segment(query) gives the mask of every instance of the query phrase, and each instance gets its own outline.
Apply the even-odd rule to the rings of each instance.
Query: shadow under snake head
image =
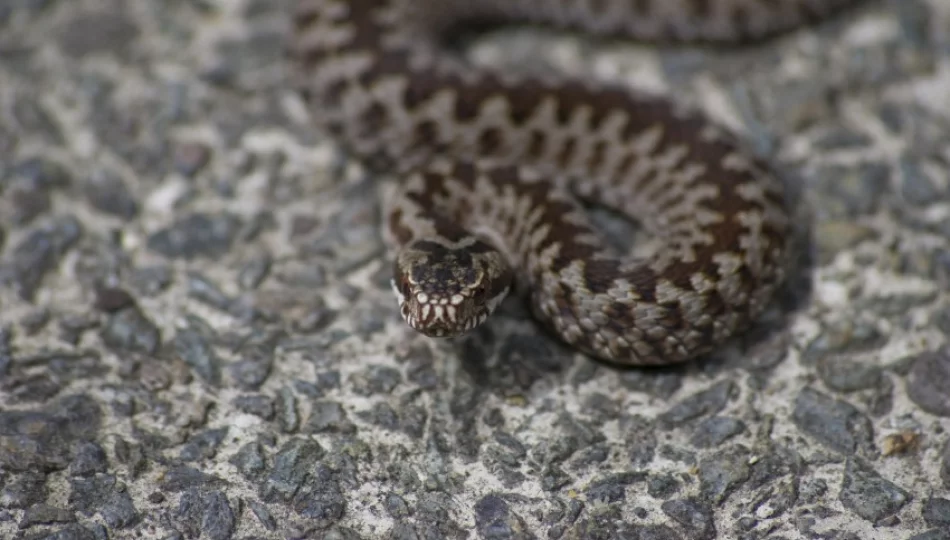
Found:
[[[420,239],[405,245],[395,259],[392,286],[397,295],[402,316],[411,327],[430,337],[452,337],[460,335],[481,324],[505,298],[512,284],[512,273],[502,253],[479,239],[471,237],[448,246],[446,240]]]

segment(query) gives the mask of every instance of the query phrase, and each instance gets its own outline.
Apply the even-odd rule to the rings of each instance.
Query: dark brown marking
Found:
[[[372,136],[384,128],[388,122],[388,109],[378,102],[372,102],[363,112],[358,120],[359,125],[366,134],[365,136]]]
[[[592,150],[588,159],[587,168],[594,174],[598,174],[603,166],[608,147],[607,143],[603,140],[598,140],[593,146]]]
[[[736,29],[746,33],[750,27],[750,15],[746,7],[737,4],[734,7],[730,16],[731,21]]]
[[[636,14],[642,16],[648,16],[652,10],[652,0],[633,0],[633,9]]]
[[[478,137],[478,145],[480,153],[487,155],[494,154],[502,145],[504,138],[499,128],[494,127],[490,127],[483,130]]]
[[[707,0],[688,0],[688,4],[691,15],[697,18],[708,18],[712,13],[710,2]]]
[[[543,132],[537,131],[531,131],[529,135],[530,139],[526,153],[529,160],[534,161],[540,159],[544,150],[546,140],[546,136]]]
[[[555,159],[556,162],[562,169],[568,166],[575,151],[576,147],[576,140],[572,137],[566,139],[563,144]]]
[[[413,145],[430,147],[434,145],[438,142],[438,129],[435,123],[431,120],[426,119],[416,124],[413,129]]]
[[[401,244],[405,244],[411,240],[413,235],[411,229],[405,226],[402,221],[404,217],[403,213],[401,209],[396,209],[389,215],[389,227],[396,240]]]

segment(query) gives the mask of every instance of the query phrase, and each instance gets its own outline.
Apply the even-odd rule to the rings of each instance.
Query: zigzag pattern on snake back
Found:
[[[582,30],[593,34],[682,41],[735,42],[758,39],[830,14],[851,0],[299,0],[294,16],[294,37],[290,47],[293,75],[315,122],[356,155],[404,176],[399,193],[387,211],[387,237],[397,248],[393,281],[404,319],[429,336],[455,336],[484,321],[515,282],[528,293],[534,316],[564,341],[582,351],[608,361],[638,365],[675,363],[703,354],[747,326],[761,312],[783,276],[782,265],[788,222],[780,185],[760,163],[741,152],[731,138],[698,114],[686,112],[665,99],[641,95],[619,86],[565,79],[529,78],[472,68],[446,50],[441,39],[466,22],[532,22]],[[574,197],[602,204],[631,216],[663,241],[655,256],[647,260],[618,258],[602,244]]]

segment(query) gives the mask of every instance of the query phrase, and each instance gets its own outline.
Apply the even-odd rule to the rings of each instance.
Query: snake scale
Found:
[[[354,155],[400,176],[398,194],[386,204],[386,240],[396,247],[393,283],[404,320],[428,337],[457,336],[482,323],[513,287],[527,295],[534,317],[568,345],[601,359],[627,365],[660,365],[686,361],[706,352],[746,327],[760,314],[783,277],[782,263],[789,223],[780,184],[763,164],[741,150],[739,143],[704,117],[660,96],[642,95],[622,86],[561,77],[529,76],[472,67],[454,54],[445,41],[466,24],[536,23],[603,36],[679,42],[737,43],[758,40],[832,14],[853,0],[299,0],[294,11],[289,57],[293,82],[305,101],[312,120]],[[580,202],[601,204],[632,217],[662,242],[650,258],[619,257],[601,241]]]

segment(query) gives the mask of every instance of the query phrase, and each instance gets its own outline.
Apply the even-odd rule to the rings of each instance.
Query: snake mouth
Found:
[[[487,319],[489,313],[485,313],[457,318],[457,310],[446,310],[440,314],[441,310],[437,310],[428,305],[422,306],[413,306],[408,303],[402,303],[400,309],[402,317],[409,326],[420,333],[431,338],[452,338],[462,336],[478,326]]]
[[[460,326],[456,324],[446,325],[447,324],[430,323],[411,316],[404,313],[403,317],[407,324],[415,330],[424,335],[431,338],[451,338],[461,336],[473,327],[471,325]]]
[[[470,318],[466,321],[455,320],[454,315],[448,316],[432,316],[436,310],[424,308],[432,306],[423,306],[415,311],[405,305],[401,311],[404,319],[413,329],[428,337],[435,338],[449,338],[461,336],[476,326],[476,322],[485,318]]]

